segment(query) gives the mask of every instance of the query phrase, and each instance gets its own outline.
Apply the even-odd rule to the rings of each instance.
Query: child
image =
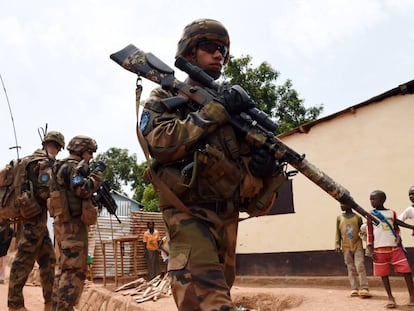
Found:
[[[169,238],[168,234],[162,238],[159,242],[159,248],[164,265],[164,266],[162,274],[163,276],[168,270],[167,271],[169,256]]]
[[[367,224],[367,249],[372,254],[374,275],[381,277],[388,296],[388,302],[385,307],[390,309],[396,307],[395,299],[392,294],[389,278],[391,264],[395,272],[403,274],[409,294],[409,306],[414,306],[414,287],[411,273],[411,269],[401,243],[401,238],[399,234],[399,228],[395,222],[396,218],[396,212],[385,208],[383,204],[386,200],[386,194],[380,190],[375,190],[370,195],[371,206],[374,208],[370,213],[379,219],[380,223],[376,226],[368,217]]]
[[[409,189],[408,193],[410,201],[411,201],[411,205],[404,210],[398,217],[400,220],[404,221],[408,219],[413,220],[414,220],[414,186],[411,186]],[[413,234],[414,236],[414,231]]]
[[[339,252],[342,250],[345,264],[346,264],[348,271],[348,275],[351,287],[351,297],[359,296],[362,298],[366,298],[371,297],[369,291],[364,259],[364,253],[362,241],[359,235],[360,228],[362,225],[362,217],[356,214],[352,211],[351,207],[345,204],[341,203],[340,206],[343,213],[337,217],[336,226],[336,251]]]

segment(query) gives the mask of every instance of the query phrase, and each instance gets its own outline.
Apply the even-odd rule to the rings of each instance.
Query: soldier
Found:
[[[22,220],[22,225],[19,237],[16,256],[11,266],[9,282],[8,299],[8,304],[9,310],[25,310],[22,290],[36,261],[39,265],[40,277],[45,305],[45,310],[50,310],[56,259],[54,250],[47,226],[47,208],[46,203],[50,194],[49,190],[52,172],[52,168],[56,156],[65,145],[64,137],[60,132],[54,131],[50,131],[44,136],[43,148],[36,150],[31,156],[36,160],[29,163],[27,167],[28,177],[29,182],[33,185],[33,192],[39,207],[38,214],[30,218]]]
[[[89,168],[89,163],[97,149],[96,140],[81,134],[72,138],[67,147],[70,156],[60,161],[54,169],[55,179],[50,199],[48,203],[49,210],[54,219],[54,227],[55,237],[59,251],[58,264],[53,291],[52,304],[52,310],[72,310],[77,303],[82,292],[87,271],[88,226],[96,223],[97,217],[97,207],[93,205],[92,198],[93,193],[97,191],[101,184],[106,164],[98,160],[92,172]]]
[[[200,109],[190,109],[191,105],[183,105],[173,111],[167,111],[161,100],[177,95],[159,88],[152,90],[149,98],[145,102],[145,108],[142,114],[139,127],[148,144],[151,155],[156,161],[152,167],[161,181],[173,192],[159,191],[160,205],[170,238],[170,253],[168,271],[172,278],[172,291],[178,310],[237,310],[229,294],[235,278],[235,254],[239,211],[246,211],[252,216],[268,213],[276,197],[276,191],[286,179],[281,167],[265,149],[251,150],[241,135],[232,128],[228,122],[233,116],[252,107],[252,100],[244,98],[232,88],[227,88],[222,103],[211,101]],[[182,56],[202,69],[214,79],[218,79],[222,69],[229,59],[230,40],[227,30],[220,22],[210,19],[199,19],[187,25],[179,42],[176,57]],[[184,81],[191,85],[203,87],[189,77]],[[171,194],[184,204],[173,204]],[[157,180],[151,179],[157,188]]]

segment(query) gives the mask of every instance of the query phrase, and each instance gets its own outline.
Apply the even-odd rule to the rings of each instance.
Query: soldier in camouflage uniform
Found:
[[[253,151],[244,140],[241,134],[235,131],[228,122],[232,116],[252,107],[252,101],[241,97],[239,93],[230,88],[226,89],[223,102],[212,101],[200,109],[191,109],[192,105],[183,105],[173,111],[168,111],[161,100],[177,95],[158,88],[151,92],[150,96],[145,102],[145,108],[141,116],[139,127],[145,138],[152,157],[156,160],[152,167],[159,178],[187,208],[180,208],[172,204],[171,196],[165,191],[159,192],[160,205],[170,238],[170,255],[168,269],[172,279],[172,291],[178,310],[237,310],[230,297],[230,290],[235,279],[235,256],[239,211],[246,211],[253,216],[265,214],[269,211],[276,197],[277,190],[286,179],[281,167],[266,150],[260,149]],[[222,68],[228,62],[230,41],[227,31],[220,22],[209,19],[199,19],[187,25],[179,42],[176,57],[182,56],[200,67],[215,79],[219,78]],[[201,85],[188,77],[185,82],[191,85]]]
[[[19,237],[16,255],[11,267],[9,283],[8,300],[8,304],[9,310],[25,310],[22,290],[36,261],[39,265],[40,279],[43,290],[43,295],[45,303],[45,310],[50,310],[51,299],[54,279],[54,272],[56,260],[54,248],[49,233],[47,226],[47,208],[46,203],[49,196],[49,190],[53,164],[58,153],[65,146],[64,137],[60,132],[54,131],[50,131],[44,136],[43,148],[35,151],[31,157],[37,159],[29,164],[27,168],[28,174],[28,179],[33,185],[34,195],[39,205],[39,213],[29,219],[23,219]]]
[[[89,163],[97,149],[96,141],[88,136],[78,135],[71,139],[67,147],[69,154],[68,158],[63,159],[55,166],[54,171],[55,180],[48,204],[49,211],[54,218],[54,232],[59,251],[58,262],[52,298],[52,310],[72,310],[79,300],[83,289],[87,271],[88,226],[96,223],[97,208],[92,201],[92,196],[100,187],[106,166],[104,162],[98,160],[93,170],[89,170]]]

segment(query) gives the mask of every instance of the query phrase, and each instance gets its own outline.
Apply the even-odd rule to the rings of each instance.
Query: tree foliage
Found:
[[[137,159],[136,154],[129,155],[127,149],[121,149],[112,147],[107,151],[96,156],[96,160],[102,160],[108,165],[104,173],[104,178],[108,181],[111,188],[112,189],[125,194],[122,187],[129,186],[133,193],[132,199],[143,204],[145,211],[159,211],[158,202],[158,198],[151,185],[144,177],[144,172],[148,166],[146,161],[140,164],[137,164]]]
[[[304,100],[299,98],[297,91],[293,89],[291,80],[287,80],[283,85],[277,85],[276,82],[280,74],[275,70],[266,62],[261,63],[258,67],[254,68],[251,63],[252,59],[249,55],[238,58],[231,57],[224,71],[222,78],[225,82],[231,85],[239,85],[243,87],[260,109],[269,115],[278,125],[277,133],[281,133],[289,130],[307,122],[315,120],[323,110],[323,106],[311,107],[307,109],[304,105]]]
[[[133,195],[133,199],[144,204],[143,200],[144,194],[146,188],[151,185],[144,177],[144,172],[147,168],[148,166],[146,161],[145,161],[138,166],[137,175],[135,176],[136,180],[136,187]]]
[[[115,190],[122,193],[125,193],[122,188],[124,186],[128,186],[129,184],[131,190],[136,189],[138,185],[138,181],[136,177],[139,173],[139,167],[137,163],[137,158],[136,154],[129,155],[127,149],[123,149],[112,147],[106,151],[97,155],[95,160],[103,160],[107,165],[106,169],[104,173],[104,179],[108,180],[111,189]]]
[[[143,193],[143,196],[141,202],[144,206],[144,211],[151,212],[158,212],[160,211],[159,204],[158,196],[154,189],[153,188],[152,184],[148,184]]]

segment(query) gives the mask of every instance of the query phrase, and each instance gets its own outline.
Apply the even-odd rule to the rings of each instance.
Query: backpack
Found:
[[[41,159],[30,156],[21,159],[13,160],[2,169],[0,171],[0,218],[8,220],[8,222],[17,222],[23,218],[31,218],[40,213],[42,209],[34,195],[33,183],[28,179],[27,170],[28,165],[34,161],[40,160]]]

